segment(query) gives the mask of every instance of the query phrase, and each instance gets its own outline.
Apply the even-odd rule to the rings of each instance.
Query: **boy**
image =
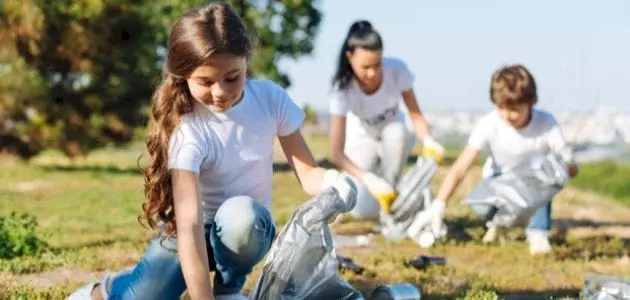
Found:
[[[493,176],[510,171],[521,162],[531,156],[554,152],[559,153],[569,166],[569,176],[574,177],[577,173],[577,166],[572,160],[572,150],[566,141],[559,125],[551,113],[533,108],[538,99],[535,80],[529,71],[523,65],[509,65],[496,70],[491,79],[490,96],[494,109],[482,117],[471,133],[467,145],[447,174],[432,205],[417,219],[438,229],[441,224],[446,203],[468,170],[483,149],[489,150],[489,157],[484,166],[484,177]],[[539,209],[531,216],[526,233],[531,254],[543,254],[551,252],[548,236],[551,230],[551,202]],[[496,228],[489,228],[484,237],[485,242],[496,240]],[[477,213],[486,214],[490,207],[473,207]]]

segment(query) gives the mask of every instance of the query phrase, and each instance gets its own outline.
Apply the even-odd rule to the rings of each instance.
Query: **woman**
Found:
[[[390,207],[396,196],[394,187],[401,174],[415,141],[414,133],[423,142],[425,154],[431,153],[440,161],[444,153],[444,148],[432,138],[426,121],[418,106],[412,85],[414,77],[403,61],[395,58],[383,57],[383,43],[380,35],[368,21],[363,20],[352,23],[339,54],[338,66],[332,82],[333,92],[330,104],[331,121],[330,134],[331,160],[340,169],[348,173],[359,181],[357,204],[351,213],[360,218],[377,218],[380,208],[388,212]],[[401,102],[405,104],[409,113],[409,126],[406,125],[405,118],[400,106]],[[375,170],[377,158],[381,158],[379,172]]]

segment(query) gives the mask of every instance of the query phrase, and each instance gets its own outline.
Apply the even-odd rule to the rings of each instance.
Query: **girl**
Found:
[[[136,266],[98,283],[88,284],[69,298],[150,299],[178,299],[186,288],[191,299],[210,299],[212,294],[218,300],[246,298],[240,294],[247,276],[268,251],[275,234],[275,226],[270,214],[273,140],[277,136],[298,180],[305,192],[313,196],[331,185],[350,204],[356,196],[352,182],[333,170],[325,170],[317,166],[299,130],[305,116],[284,90],[270,81],[246,79],[247,64],[253,49],[253,44],[241,19],[226,3],[213,3],[188,11],[174,25],[170,34],[163,78],[153,97],[152,116],[147,142],[152,161],[144,171],[146,199],[142,206],[144,218],[152,229],[159,228],[161,234],[150,242],[148,249]],[[210,270],[216,271],[213,291],[209,281]]]
[[[418,106],[412,85],[414,77],[403,61],[393,58],[384,58],[381,35],[371,26],[370,22],[363,20],[352,24],[346,37],[339,55],[337,70],[332,80],[333,92],[330,104],[331,122],[330,134],[331,160],[338,167],[363,183],[359,185],[357,204],[351,213],[360,218],[376,218],[380,208],[388,211],[395,197],[393,185],[395,185],[409,156],[414,143],[413,131],[423,142],[425,149],[435,153],[439,161],[444,153],[444,148],[431,137],[427,123]],[[404,116],[400,107],[401,97],[409,112],[410,126],[406,126]],[[378,156],[381,160],[379,176],[372,171]],[[374,201],[370,194],[379,201]]]

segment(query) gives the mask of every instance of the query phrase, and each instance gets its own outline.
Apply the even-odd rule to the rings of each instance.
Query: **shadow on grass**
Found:
[[[570,219],[562,218],[560,219],[553,219],[554,225],[560,228],[571,228],[580,227],[597,228],[613,226],[628,227],[630,230],[630,222],[614,222],[596,221],[584,219]]]
[[[274,162],[273,167],[274,172],[284,172],[291,171],[290,165],[286,162]],[[336,168],[328,158],[323,158],[316,161],[319,166],[325,168]],[[444,158],[444,159],[441,165],[451,165],[455,161],[456,157],[448,156]],[[415,164],[418,158],[418,155],[411,155],[406,162],[408,166]]]
[[[500,298],[508,300],[550,299],[566,298],[575,299],[579,298],[580,294],[580,289],[557,289],[559,290],[537,291],[513,291],[497,292]]]
[[[630,253],[630,239],[609,235],[601,235],[597,236],[576,238],[569,241],[563,240],[552,239],[552,243],[557,245],[554,252],[555,252],[556,260],[560,261],[569,260],[579,261],[577,260],[588,261],[600,258],[620,258],[627,257]]]
[[[116,166],[98,165],[84,165],[78,166],[56,165],[47,165],[40,168],[48,172],[65,172],[69,173],[82,172],[91,172],[104,173],[114,175],[124,175],[122,174],[138,175],[142,174],[142,169],[135,167],[121,168]],[[287,172],[291,171],[291,166],[286,162],[273,162],[273,172]],[[333,164],[327,159],[322,159],[316,162],[320,166],[326,168],[334,168]]]
[[[479,239],[471,234],[472,231],[477,231],[481,233],[485,231],[485,221],[481,218],[476,218],[468,216],[461,216],[454,218],[447,218],[445,222],[448,228],[448,239],[453,239],[460,242],[470,242]]]
[[[78,166],[56,165],[48,165],[40,167],[45,171],[60,172],[100,172],[117,175],[118,174],[128,174],[137,175],[142,174],[142,169],[135,167],[122,168],[110,165],[84,165]],[[287,162],[278,161],[273,163],[273,172],[287,172],[291,171],[291,165]],[[322,158],[317,161],[318,166],[325,168],[333,168],[335,167],[328,158]],[[416,161],[418,156],[412,154],[407,161],[407,165],[413,165]],[[443,164],[452,164],[455,159],[451,157],[446,157]]]
[[[40,168],[44,170],[50,172],[65,172],[69,173],[82,172],[87,172],[106,173],[112,175],[137,175],[142,174],[142,170],[137,167],[122,168],[115,166],[92,165],[74,166],[52,165],[47,165]]]

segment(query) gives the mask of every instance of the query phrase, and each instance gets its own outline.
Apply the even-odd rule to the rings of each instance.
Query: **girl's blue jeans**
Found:
[[[247,276],[268,251],[275,235],[275,225],[268,210],[252,198],[244,196],[230,198],[224,202],[217,211],[213,221],[205,225],[205,238],[210,271],[215,271],[214,283],[214,295],[239,293],[243,287]],[[156,237],[150,241],[148,248],[138,263],[133,267],[119,273],[103,281],[101,288],[106,299],[178,299],[186,289],[186,285],[177,252],[177,242],[175,238]]]

